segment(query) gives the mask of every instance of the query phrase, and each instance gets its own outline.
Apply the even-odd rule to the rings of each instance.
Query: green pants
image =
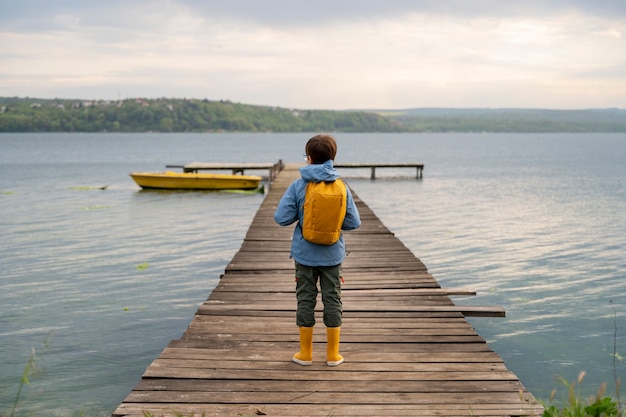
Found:
[[[341,265],[312,267],[303,265],[296,262],[295,266],[297,309],[296,322],[299,327],[313,327],[315,324],[315,309],[318,292],[318,288],[317,283],[319,278],[322,295],[322,301],[324,306],[323,313],[323,318],[324,324],[328,327],[340,327],[342,323],[341,278]]]

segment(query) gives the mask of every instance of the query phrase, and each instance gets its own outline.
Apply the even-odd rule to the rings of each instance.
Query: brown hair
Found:
[[[334,160],[337,150],[337,145],[335,140],[331,135],[323,134],[319,134],[309,139],[305,147],[306,154],[310,157],[313,164],[321,164],[328,160]]]

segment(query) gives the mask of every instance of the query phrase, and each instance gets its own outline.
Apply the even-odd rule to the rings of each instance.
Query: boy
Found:
[[[334,182],[340,178],[333,165],[337,150],[336,141],[329,135],[321,134],[310,138],[305,147],[307,166],[300,169],[301,178],[296,180],[290,185],[281,199],[274,215],[275,221],[283,227],[297,222],[293,234],[290,258],[294,259],[295,265],[297,309],[296,320],[300,333],[300,351],[294,355],[293,361],[301,365],[312,365],[312,341],[315,318],[314,312],[318,291],[317,282],[319,278],[324,307],[323,320],[327,330],[327,366],[336,366],[342,363],[344,359],[339,353],[340,327],[342,323],[341,281],[341,264],[346,254],[343,236],[339,234],[339,240],[329,245],[312,243],[304,239],[302,227],[304,216],[303,210],[308,182]],[[346,186],[345,217],[341,226],[341,230],[351,230],[360,227],[360,217],[349,188]]]

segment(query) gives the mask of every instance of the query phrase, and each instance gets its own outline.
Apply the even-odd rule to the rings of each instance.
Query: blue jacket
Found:
[[[281,199],[274,215],[275,222],[284,227],[297,221],[293,234],[290,257],[300,264],[310,266],[332,266],[340,264],[345,257],[345,242],[342,234],[338,242],[332,245],[318,245],[305,240],[302,235],[301,223],[303,219],[303,208],[307,182],[333,181],[340,177],[333,166],[331,159],[321,164],[313,164],[300,168],[301,178],[294,181],[290,185]],[[358,211],[349,188],[347,186],[347,209],[345,218],[341,230],[352,230],[358,228],[361,223]]]

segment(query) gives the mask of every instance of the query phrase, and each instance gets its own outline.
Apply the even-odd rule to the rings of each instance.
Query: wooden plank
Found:
[[[482,317],[505,317],[505,311],[502,307],[494,306],[458,306],[454,305],[444,306],[393,305],[389,305],[386,303],[356,303],[356,302],[344,307],[344,311],[359,311],[376,312],[380,311],[389,312],[458,312],[467,316]],[[294,305],[283,305],[271,303],[258,303],[226,301],[222,300],[209,300],[199,307],[199,311],[234,311],[238,310],[247,311],[294,311]],[[321,309],[323,307],[319,306],[317,308]]]
[[[345,366],[341,372],[333,372],[331,377],[326,364],[301,368],[294,368],[301,365],[287,363],[291,368],[281,370],[259,369],[243,369],[239,368],[233,369],[185,367],[175,366],[161,366],[160,362],[153,362],[142,376],[146,378],[178,378],[207,379],[260,381],[269,380],[297,380],[295,374],[310,381],[325,381],[332,380],[332,382],[358,380],[381,381],[413,381],[417,380],[426,381],[457,380],[488,381],[498,381],[505,380],[514,381],[518,378],[510,372],[487,371],[483,372],[444,372],[364,371],[347,371]]]
[[[370,334],[386,340],[388,336],[399,334],[474,334],[474,329],[465,320],[453,319],[442,319],[435,321],[431,319],[408,319],[398,320],[393,324],[387,319],[359,319],[344,320],[344,327],[343,336],[354,334]],[[237,333],[252,334],[260,331],[264,333],[286,333],[291,337],[293,330],[293,318],[277,318],[268,324],[266,319],[262,317],[236,317],[213,315],[198,315],[188,327],[188,331],[200,333],[224,332],[223,324],[227,322],[232,326],[229,333]],[[314,340],[323,341],[324,332],[316,332]]]
[[[342,381],[342,390],[349,392],[369,393],[408,392],[440,393],[451,392],[509,392],[515,389],[519,390],[521,386],[518,381],[389,381],[385,384],[373,385],[369,380]],[[151,378],[142,380],[137,386],[137,391],[190,391],[211,392],[240,391],[247,388],[248,381],[228,381],[228,385],[221,380],[195,379],[179,379]],[[257,392],[335,392],[336,388],[334,386],[316,381],[302,380],[297,386],[290,381],[268,380],[258,387]]]
[[[370,178],[375,180],[376,176],[376,168],[416,168],[416,178],[421,179],[423,175],[424,164],[420,163],[406,162],[377,162],[375,163],[342,163],[334,164],[334,167],[339,169],[344,168],[370,168],[371,172]]]
[[[290,346],[286,350],[277,349],[251,349],[235,350],[231,349],[175,347],[170,346],[164,349],[159,358],[187,359],[202,359],[215,361],[228,360],[253,360],[257,362],[274,361],[284,361],[285,355],[292,354]],[[433,362],[452,363],[458,362],[462,363],[483,362],[502,362],[501,358],[493,351],[486,350],[478,354],[472,354],[476,351],[444,351],[422,352],[401,352],[403,361],[411,363],[429,363]],[[359,350],[350,352],[350,362],[370,362],[383,363],[390,362],[394,363],[398,362],[398,358],[380,352]]]
[[[360,297],[385,296],[448,296],[472,296],[477,294],[475,290],[459,288],[426,288],[422,287],[416,288],[385,288],[361,289],[352,287],[342,288],[342,297]],[[281,287],[286,289],[270,288],[272,289],[265,288],[252,284],[245,288],[245,292],[265,293],[269,296],[274,293],[282,293],[287,292],[293,297],[295,293],[294,284],[290,282]],[[212,292],[233,292],[242,293],[243,291],[239,286],[247,284],[238,283],[224,282],[223,285],[216,287]],[[259,299],[256,295],[254,299]]]
[[[273,167],[277,164],[273,162],[259,163],[244,163],[240,162],[226,163],[212,163],[196,162],[192,162],[184,165],[182,167],[189,170],[221,170],[244,169],[257,169],[259,170],[268,169]],[[181,166],[170,166],[171,167],[181,167]]]
[[[338,390],[332,393],[324,392],[309,392],[305,391],[284,393],[285,392],[204,392],[194,391],[183,393],[167,391],[158,392],[136,391],[129,396],[127,400],[135,402],[144,401],[152,403],[169,403],[183,400],[189,403],[196,403],[217,402],[223,404],[231,403],[236,404],[272,404],[285,402],[285,394],[289,395],[288,404],[340,404],[357,403],[362,405],[401,402],[412,404],[439,404],[446,401],[452,403],[463,403],[470,400],[476,403],[492,403],[496,401],[519,401],[519,394],[505,392],[475,393],[462,392],[435,393],[429,392],[425,393],[413,392],[409,393],[403,392],[398,393],[388,392],[379,393],[371,392],[365,393],[345,392]]]
[[[526,399],[521,398],[516,401],[519,405],[507,405],[502,403],[469,405],[465,404],[450,404],[440,405],[436,408],[431,404],[400,404],[374,405],[344,404],[300,404],[296,405],[278,404],[264,404],[260,405],[246,404],[202,404],[170,403],[148,404],[144,402],[136,404],[130,403],[121,405],[118,410],[123,413],[115,415],[134,417],[145,417],[143,409],[160,417],[177,417],[181,414],[207,417],[220,416],[252,416],[256,415],[287,416],[355,417],[378,416],[400,417],[413,416],[417,417],[424,416],[431,417],[435,415],[442,416],[483,416],[488,417],[541,415],[541,410],[530,415]],[[179,414],[171,410],[180,410]]]
[[[502,362],[442,363],[404,363],[357,362],[351,361],[341,368],[341,373],[353,375],[359,372],[369,372],[376,373],[376,377],[380,378],[391,373],[401,372],[414,374],[410,381],[417,381],[421,378],[428,380],[435,378],[442,378],[441,380],[448,381],[451,377],[453,372],[466,372],[465,378],[486,372],[491,374],[490,378],[497,380],[511,380],[511,374]],[[174,359],[160,358],[151,363],[151,369],[157,374],[157,369],[177,369],[192,368],[196,370],[205,369],[211,371],[220,370],[263,371],[269,380],[273,372],[280,372],[292,369],[293,365],[282,360],[278,361],[263,361],[220,360],[217,364],[214,360],[200,359]],[[328,378],[327,368],[323,363],[305,368],[302,372],[306,372],[307,377],[312,371],[323,377]],[[481,377],[476,380],[483,381],[486,379]],[[364,379],[357,378],[357,382]]]
[[[366,352],[378,354],[381,358],[391,355],[397,361],[409,353],[426,353],[435,351],[444,352],[465,352],[470,355],[480,355],[491,351],[484,341],[473,343],[445,343],[433,342],[391,343],[383,342],[375,343],[371,342],[365,343],[346,343],[342,341],[341,347],[342,353]],[[211,342],[211,349],[235,349],[242,352],[250,351],[255,354],[264,350],[274,350],[284,352],[283,360],[288,359],[298,350],[299,346],[297,339],[289,342],[263,341],[249,341],[233,340],[224,338],[218,339],[214,338]],[[172,340],[168,346],[172,348],[183,348],[206,349],[208,344],[207,339],[198,337]]]
[[[171,342],[146,370],[141,380],[114,412],[114,416],[145,417],[146,411],[158,416],[194,415],[217,416],[266,415],[279,416],[469,416],[474,415],[504,417],[542,414],[542,408],[501,359],[465,319],[469,315],[502,317],[506,313],[499,307],[456,305],[449,297],[453,295],[475,295],[473,290],[441,288],[424,264],[393,235],[358,196],[354,195],[362,215],[363,227],[357,232],[344,234],[350,253],[341,267],[345,281],[342,286],[344,310],[341,343],[346,362],[335,369],[325,365],[325,333],[321,299],[317,305],[313,346],[314,364],[305,368],[292,362],[290,357],[300,348],[294,314],[296,306],[293,260],[289,259],[292,227],[277,227],[273,219],[273,212],[285,188],[298,175],[297,166],[288,165],[276,179],[253,221],[240,249],[227,266],[211,296],[199,308],[181,337]]]

